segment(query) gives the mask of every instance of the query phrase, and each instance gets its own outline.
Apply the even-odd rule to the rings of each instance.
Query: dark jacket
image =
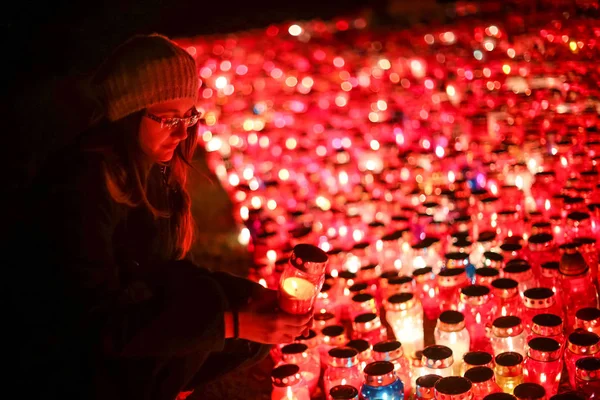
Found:
[[[106,160],[96,153],[83,152],[78,145],[65,150],[49,161],[34,184],[27,204],[28,218],[20,223],[15,233],[15,252],[23,252],[27,261],[12,265],[10,295],[14,317],[17,387],[38,389],[37,394],[46,399],[174,399],[178,392],[191,382],[209,355],[225,348],[223,312],[241,306],[247,299],[254,283],[228,274],[212,272],[198,267],[186,260],[176,260],[170,241],[158,234],[163,223],[167,231],[175,229],[169,218],[156,219],[143,207],[132,208],[115,202],[106,189],[102,166]],[[149,191],[152,203],[161,207],[177,200],[180,192],[167,186],[165,177],[169,170],[156,166],[151,170]]]

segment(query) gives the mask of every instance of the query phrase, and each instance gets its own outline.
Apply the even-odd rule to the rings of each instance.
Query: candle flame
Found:
[[[263,278],[261,278],[258,283],[264,287],[267,288],[267,283],[265,279]]]
[[[291,386],[288,386],[287,389],[286,394],[286,398],[289,400],[290,400],[294,399],[293,392]]]
[[[549,199],[547,199],[546,198],[544,207],[547,212],[550,209],[551,205]]]
[[[341,383],[341,385],[346,385],[347,382],[345,378],[342,378]]]

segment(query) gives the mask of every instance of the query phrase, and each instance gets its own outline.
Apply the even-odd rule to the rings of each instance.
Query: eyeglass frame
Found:
[[[203,110],[192,107],[192,115],[188,117],[178,118],[180,117],[161,117],[155,114],[151,113],[147,111],[144,116],[152,120],[161,124],[161,129],[169,129],[169,130],[177,128],[182,121],[186,128],[192,127],[198,123],[202,118],[204,114]]]

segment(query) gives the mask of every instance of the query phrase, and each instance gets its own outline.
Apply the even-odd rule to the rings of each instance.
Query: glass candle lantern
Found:
[[[493,355],[491,353],[483,351],[470,351],[463,356],[463,360],[460,372],[460,375],[463,376],[470,369],[478,366],[487,367],[494,369],[495,364]]]
[[[512,242],[506,242],[500,245],[501,254],[503,255],[504,259],[507,263],[514,260],[518,260],[522,259],[523,254],[524,250],[522,244]]]
[[[336,315],[336,318],[339,318],[339,312],[336,301],[335,288],[329,283],[325,282],[322,286],[321,290],[317,296],[317,298],[315,301],[315,313],[330,313]]]
[[[360,293],[353,296],[350,304],[349,311],[349,317],[352,322],[358,315],[368,313],[374,313],[376,314],[378,310],[375,299],[373,295],[368,293]]]
[[[524,309],[523,302],[518,290],[518,282],[512,279],[506,278],[498,278],[492,282],[492,293],[497,303],[497,310],[494,316],[495,317],[514,315],[521,315]]]
[[[435,385],[442,377],[438,375],[432,374],[426,374],[428,375],[423,375],[417,378],[416,381],[415,400],[430,400],[435,399]]]
[[[460,289],[467,286],[469,283],[465,268],[448,268],[443,270],[437,275],[436,296],[439,306],[440,311],[451,310],[457,310],[460,296]]]
[[[451,349],[455,360],[454,371],[456,374],[460,369],[460,364],[464,354],[468,352],[470,347],[470,336],[465,326],[465,322],[463,314],[457,311],[448,310],[441,313],[436,325],[434,332],[435,343],[438,345],[446,346]]]
[[[329,350],[327,360],[327,367],[324,374],[323,380],[323,384],[326,394],[335,386],[340,385],[349,385],[359,389],[364,381],[359,370],[358,358],[358,354],[355,349],[347,347],[337,347]]]
[[[562,316],[562,311],[556,303],[556,297],[553,291],[548,288],[543,288],[533,288],[526,290],[523,297],[523,301],[525,306],[525,311],[523,314],[523,321],[528,331],[530,331],[532,324],[532,320],[535,315],[542,314],[548,314],[548,313]]]
[[[332,325],[324,328],[321,332],[321,339],[319,345],[319,352],[321,360],[321,364],[324,366],[327,365],[327,356],[329,351],[333,348],[343,346],[348,340],[344,326],[340,325]]]
[[[271,376],[273,386],[271,396],[271,400],[310,400],[310,395],[308,387],[301,374],[299,366],[292,364],[283,364],[273,369]]]
[[[346,345],[346,347],[350,347],[356,349],[358,353],[359,368],[362,373],[367,364],[371,363],[373,360],[372,349],[372,345],[367,341],[363,339],[355,339],[350,341]]]
[[[464,315],[466,329],[468,330],[470,339],[470,349],[488,350],[490,346],[490,341],[486,334],[485,326],[488,325],[496,311],[496,305],[494,301],[490,301],[490,290],[487,286],[475,285],[471,285],[461,289],[460,300],[458,311]]]
[[[504,256],[501,254],[497,252],[493,251],[487,251],[483,253],[483,266],[493,268],[500,270],[502,269],[504,262]]]
[[[571,387],[575,387],[575,364],[578,359],[590,356],[598,357],[598,353],[600,349],[600,338],[596,333],[581,330],[577,330],[569,334],[567,341],[567,347],[564,353],[564,359]]]
[[[309,350],[307,344],[293,343],[284,346],[282,349],[282,359],[283,363],[297,365],[300,369],[302,376],[308,387],[311,394],[314,393],[319,381],[321,370],[320,359],[314,357]]]
[[[515,259],[506,263],[506,265],[502,272],[503,277],[512,279],[518,282],[519,286],[518,286],[521,296],[528,289],[532,288],[537,287],[537,282],[534,276],[533,271],[531,267],[528,262],[522,259]]]
[[[394,294],[401,293],[408,293],[406,292],[414,293],[416,288],[414,278],[411,276],[402,275],[404,276],[400,276],[388,279],[386,289],[386,296],[383,298],[386,298]]]
[[[561,345],[555,339],[540,337],[532,339],[528,343],[528,347],[527,356],[524,362],[524,378],[525,382],[532,382],[543,386],[548,396],[556,394],[558,390],[560,382],[563,364],[562,359]]]
[[[600,309],[593,307],[588,307],[577,310],[575,317],[575,329],[582,329],[600,335]]]
[[[491,288],[491,283],[496,279],[500,277],[500,270],[490,267],[482,267],[475,270],[475,284],[478,285],[486,286]]]
[[[527,334],[520,318],[512,315],[509,316],[499,317],[494,320],[489,331],[489,335],[494,353],[496,355],[507,352],[517,352],[523,356],[527,353],[525,352]]]
[[[495,358],[495,371],[496,381],[503,391],[503,392],[513,394],[515,387],[524,382],[523,369],[524,358],[520,353],[512,352],[499,353]]]
[[[409,398],[412,391],[410,376],[410,364],[407,358],[405,357],[403,348],[400,342],[395,340],[390,340],[378,343],[373,346],[373,357],[375,361],[388,361],[394,364],[396,374],[398,375],[404,386],[404,392],[405,398]]]
[[[600,240],[600,234],[598,239],[591,237],[579,237],[573,240],[577,245],[577,250],[581,253],[590,269],[591,276],[593,281],[596,282],[598,278],[598,273],[599,255],[598,250],[597,241]],[[593,222],[600,233],[600,223]]]
[[[436,280],[431,267],[426,267],[415,270],[412,274],[415,279],[416,287],[416,293],[422,305],[425,316],[429,319],[433,319],[437,318],[440,312],[436,296]]]
[[[387,297],[387,283],[389,279],[392,279],[400,276],[398,271],[394,270],[387,270],[389,271],[385,271],[380,274],[378,284],[380,293],[380,297],[383,298]]]
[[[387,328],[381,324],[381,321],[377,314],[371,313],[364,313],[366,314],[361,314],[355,317],[352,325],[353,327],[353,339],[363,339],[372,344],[378,343],[387,339]]]
[[[295,338],[294,343],[301,343],[307,345],[307,350],[311,355],[314,359],[320,359],[319,346],[321,338],[314,329],[309,329],[309,332],[307,336],[299,336]]]
[[[449,347],[442,345],[429,345],[423,351],[423,356],[422,360],[426,373],[439,375],[443,377],[446,377],[454,375],[453,366],[454,362],[453,353]]]
[[[359,282],[363,282],[370,286],[374,285],[376,286],[378,279],[381,274],[381,267],[377,264],[372,263],[362,266],[357,272],[357,278]]]
[[[483,400],[517,400],[515,396],[514,395],[502,392],[503,393],[496,393],[490,394],[484,397]]]
[[[539,273],[541,266],[544,262],[549,262],[553,260],[558,261],[558,254],[555,250],[553,239],[553,236],[549,233],[537,233],[539,234],[534,234],[529,237],[528,242],[529,251],[528,258],[532,266],[532,268],[535,274]]]
[[[321,289],[324,279],[328,258],[325,252],[315,246],[307,244],[299,244],[294,248],[288,264],[282,273],[280,278],[279,291],[279,306],[284,311],[293,314],[305,314],[312,310],[315,301]]]
[[[564,333],[562,317],[552,314],[538,314],[532,318],[532,328],[527,340],[539,337],[544,337],[554,339],[560,344],[563,351],[564,351],[566,343],[566,337]]]
[[[576,377],[576,389],[587,396],[587,399],[600,399],[600,358],[592,357],[585,357],[578,360],[575,365]]]
[[[424,348],[423,311],[420,302],[412,293],[401,293],[390,296],[384,303],[386,313],[386,318],[393,331],[396,338],[402,340],[402,344],[407,354],[412,354],[416,351]]]
[[[321,312],[319,313],[315,313],[313,317],[314,326],[317,331],[322,331],[325,327],[338,324],[338,320],[334,314],[329,312]]]
[[[515,387],[514,392],[515,397],[519,400],[547,400],[545,389],[540,385],[536,383],[523,383]]]
[[[368,400],[388,399],[391,400],[403,400],[405,397],[403,384],[398,377],[394,370],[394,366],[391,362],[385,361],[377,361],[367,365],[364,371],[364,376],[365,382],[360,390],[361,399]]]
[[[479,367],[474,367],[466,371],[464,377],[468,379],[473,385],[472,391],[473,395],[473,400],[481,400],[486,396],[490,394],[502,392],[501,388],[498,385],[495,380],[494,372],[492,368],[483,366],[477,366]]]
[[[552,289],[556,296],[557,300],[560,300],[559,287],[559,261],[549,261],[541,264],[540,269],[540,273],[538,276],[538,282],[540,287],[546,287]]]
[[[435,383],[435,400],[469,400],[473,399],[472,392],[472,383],[467,379],[463,377],[453,376],[443,377]]]
[[[352,386],[348,385],[337,385],[332,388],[329,392],[329,399],[334,400],[359,400],[359,393],[358,389]]]

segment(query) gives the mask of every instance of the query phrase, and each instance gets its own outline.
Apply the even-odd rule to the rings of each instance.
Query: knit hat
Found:
[[[116,121],[128,115],[158,103],[179,99],[188,98],[196,102],[199,86],[199,81],[195,61],[192,56],[168,38],[157,34],[149,35],[136,35],[117,47],[115,51],[105,60],[92,79],[92,83],[96,88],[101,101],[104,105],[107,118],[111,121]]]

